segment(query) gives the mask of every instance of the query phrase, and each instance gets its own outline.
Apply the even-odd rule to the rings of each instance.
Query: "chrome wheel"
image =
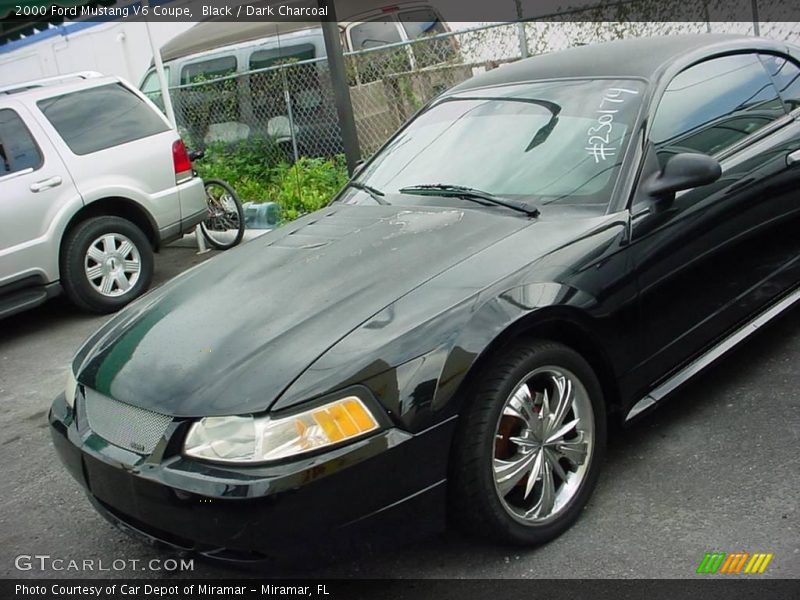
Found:
[[[140,276],[142,265],[140,252],[133,242],[126,236],[118,233],[107,233],[95,239],[89,246],[84,259],[84,269],[86,277],[93,288],[102,295],[108,297],[117,297],[123,295],[135,286]]]
[[[576,375],[562,367],[546,366],[537,369],[527,375],[506,400],[495,428],[493,467],[495,489],[505,510],[516,520],[527,525],[549,522],[563,512],[578,492],[587,474],[593,451],[595,426],[591,401],[585,387]]]

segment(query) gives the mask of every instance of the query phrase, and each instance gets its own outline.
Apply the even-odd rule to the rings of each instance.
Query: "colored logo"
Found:
[[[696,571],[701,574],[759,574],[764,573],[769,563],[773,557],[773,553],[750,553],[744,552],[732,553],[717,552],[713,553],[706,553]]]

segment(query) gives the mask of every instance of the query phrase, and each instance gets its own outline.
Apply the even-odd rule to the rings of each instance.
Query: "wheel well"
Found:
[[[65,230],[62,240],[62,250],[64,240],[69,232],[79,223],[91,218],[99,216],[117,216],[129,220],[142,230],[149,241],[154,250],[158,250],[159,237],[157,227],[151,216],[138,204],[128,199],[117,197],[112,197],[95,201],[85,206],[72,217]]]
[[[477,359],[462,385],[464,389],[469,389],[472,385],[469,381],[472,376],[476,376],[489,361],[513,343],[526,339],[542,339],[564,344],[578,353],[589,363],[601,384],[608,416],[618,412],[621,398],[613,368],[601,344],[591,331],[567,315],[561,314],[540,315],[535,314],[517,321],[502,332]]]

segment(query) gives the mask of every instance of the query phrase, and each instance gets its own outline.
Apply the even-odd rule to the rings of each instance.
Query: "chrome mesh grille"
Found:
[[[172,420],[170,416],[137,407],[108,398],[91,390],[86,389],[85,404],[85,410],[88,423],[91,430],[104,439],[114,445],[142,454],[148,454],[153,451]]]

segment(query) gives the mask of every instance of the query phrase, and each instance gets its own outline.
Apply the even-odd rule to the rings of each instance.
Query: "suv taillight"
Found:
[[[192,168],[192,164],[185,146],[182,140],[178,139],[173,143],[172,150],[175,176],[178,183],[189,179],[193,176]]]

